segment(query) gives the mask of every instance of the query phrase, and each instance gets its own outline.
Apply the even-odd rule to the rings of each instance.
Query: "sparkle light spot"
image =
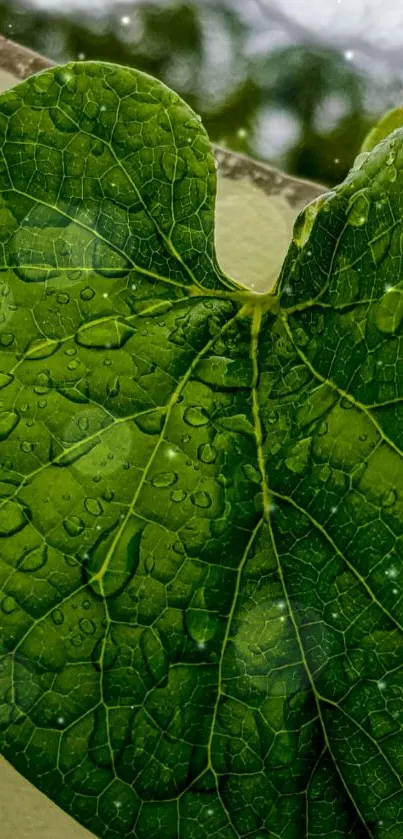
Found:
[[[130,17],[126,15],[121,18],[121,21],[120,21],[123,26],[128,26],[130,23]]]
[[[354,58],[354,52],[351,50],[347,50],[346,52],[345,50],[344,56],[347,61],[352,61]]]

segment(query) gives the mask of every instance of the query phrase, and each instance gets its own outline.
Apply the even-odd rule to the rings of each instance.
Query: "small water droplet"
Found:
[[[51,614],[52,621],[57,625],[62,625],[64,621],[64,617],[63,613],[59,610],[55,609]]]

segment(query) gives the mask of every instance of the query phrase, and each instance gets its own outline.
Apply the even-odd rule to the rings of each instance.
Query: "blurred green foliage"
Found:
[[[254,47],[248,22],[228,0],[182,2],[146,1],[121,4],[113,2],[103,9],[93,0],[64,9],[58,3],[53,10],[21,0],[0,0],[0,32],[60,62],[78,58],[99,59],[130,65],[151,73],[173,87],[201,114],[212,139],[233,149],[274,162],[292,173],[311,178],[330,185],[337,183],[345,176],[374,118],[365,112],[365,80],[343,54],[332,49],[305,44],[278,47],[271,35],[270,18],[265,19],[266,33],[261,33],[259,48]],[[264,35],[267,46],[262,48],[261,40]]]

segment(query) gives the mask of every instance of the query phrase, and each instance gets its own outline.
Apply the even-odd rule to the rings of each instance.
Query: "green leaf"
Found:
[[[385,138],[399,128],[403,128],[403,107],[399,107],[391,110],[384,114],[378,122],[367,135],[364,140],[361,149],[361,153],[369,152]]]
[[[275,292],[259,295],[241,289],[218,268],[214,247],[215,168],[207,137],[195,114],[167,88],[143,74],[109,65],[82,63],[47,71],[0,97],[0,399],[0,633],[0,744],[5,758],[71,815],[102,839],[302,839],[400,839],[402,832],[402,654],[403,422],[401,218],[403,131],[398,131],[360,162],[340,187],[318,200],[301,215]]]

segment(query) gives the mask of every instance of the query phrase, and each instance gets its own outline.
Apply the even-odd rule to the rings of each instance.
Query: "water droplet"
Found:
[[[0,343],[3,347],[7,347],[11,345],[14,341],[14,337],[15,337],[13,333],[9,333],[5,332],[7,333],[2,333],[0,336]]]
[[[262,484],[262,477],[260,471],[256,467],[251,464],[245,464],[243,467],[243,471],[247,479],[254,483],[258,484]]]
[[[81,634],[76,634],[71,637],[70,640],[71,645],[75,647],[79,647],[82,645],[83,639]]]
[[[87,512],[96,517],[103,513],[103,508],[101,502],[96,498],[87,497],[84,502],[84,506]]]
[[[187,496],[187,493],[183,490],[176,490],[172,492],[170,497],[172,501],[177,502],[181,502],[185,500]]]
[[[28,453],[34,450],[35,444],[32,443],[28,441],[23,441],[20,445],[20,449],[25,453]]]
[[[133,420],[141,432],[152,435],[156,434],[160,434],[163,426],[164,419],[164,415],[161,411],[157,410],[137,417]]]
[[[63,624],[64,620],[64,616],[62,612],[58,609],[55,609],[51,614],[52,621],[53,621],[55,625],[59,626]]]
[[[5,596],[1,603],[1,607],[2,611],[6,614],[11,614],[18,609],[18,605],[14,598],[10,596]]]
[[[77,333],[76,337],[76,341],[79,345],[84,347],[104,349],[107,347],[114,349],[122,347],[133,334],[133,328],[117,319],[114,319],[110,321],[101,323],[91,323],[82,327]]]
[[[200,406],[189,406],[186,410],[184,414],[184,418],[185,422],[192,426],[198,427],[207,425],[209,423],[209,419],[204,408]]]
[[[42,395],[46,394],[51,390],[52,384],[50,376],[48,370],[43,372],[39,373],[37,377],[36,377],[34,389],[35,393]]]
[[[90,300],[95,296],[95,291],[90,287],[88,286],[81,290],[80,295],[81,299],[85,301],[89,301]]]
[[[347,212],[347,220],[349,224],[355,227],[360,227],[364,225],[368,219],[370,207],[370,193],[369,189],[363,189],[353,195],[349,203],[349,206]]]
[[[106,502],[110,502],[114,499],[115,495],[114,491],[108,488],[104,490],[102,497]]]
[[[161,488],[169,487],[173,485],[178,479],[178,475],[173,472],[163,472],[156,475],[152,478],[151,482],[154,487]]]
[[[79,621],[79,626],[84,635],[93,635],[96,630],[96,626],[95,622],[87,618],[81,618]]]
[[[397,493],[395,489],[391,489],[383,495],[381,499],[382,508],[383,507],[388,508],[393,506],[396,503],[397,499]]]
[[[391,236],[389,231],[386,231],[373,240],[370,244],[370,248],[371,252],[375,265],[379,265],[382,261],[386,255],[389,249],[391,240]]]
[[[191,500],[194,505],[200,508],[207,508],[211,506],[212,502],[211,496],[207,492],[203,491],[198,491],[191,495]]]
[[[45,545],[41,545],[33,549],[30,549],[18,560],[17,567],[19,571],[28,573],[31,572],[35,572],[41,569],[47,563],[47,548]]]
[[[155,560],[153,556],[150,555],[146,557],[145,562],[145,569],[147,574],[151,574],[154,569],[155,565]]]
[[[210,464],[214,463],[218,455],[217,450],[211,445],[207,443],[200,446],[198,452],[198,457],[203,463]]]
[[[63,522],[63,526],[68,535],[72,537],[77,537],[82,533],[85,528],[85,524],[82,519],[75,515],[73,515],[66,518]]]
[[[0,412],[0,441],[6,440],[17,425],[19,421],[19,415],[13,411]]]
[[[173,551],[177,554],[181,555],[185,554],[185,548],[182,542],[178,541],[175,541],[172,546]]]
[[[89,421],[87,416],[85,415],[80,415],[77,419],[77,425],[80,430],[84,432],[88,430],[89,426]]]
[[[66,293],[61,293],[57,295],[56,299],[59,304],[67,304],[70,300],[70,296]]]
[[[16,501],[11,500],[4,502],[0,509],[0,537],[10,536],[20,531],[28,524],[29,516],[28,512]]]
[[[328,423],[325,421],[323,421],[320,425],[317,432],[318,436],[324,436],[327,434],[328,430]]]
[[[6,387],[14,380],[14,376],[10,374],[2,373],[0,371],[0,389]]]
[[[358,154],[354,161],[352,169],[355,171],[359,170],[369,157],[369,152],[363,152],[359,154]]]

